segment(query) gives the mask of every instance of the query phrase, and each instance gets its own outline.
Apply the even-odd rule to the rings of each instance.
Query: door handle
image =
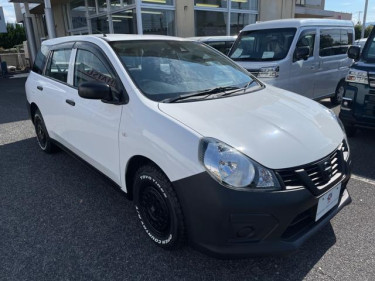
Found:
[[[66,103],[72,106],[75,106],[75,102],[73,100],[67,99],[66,98]]]
[[[43,91],[43,87],[38,85],[37,88],[38,90]]]

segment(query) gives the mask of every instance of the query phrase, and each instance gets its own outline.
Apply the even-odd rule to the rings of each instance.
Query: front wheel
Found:
[[[336,89],[335,94],[332,98],[331,96],[331,103],[335,105],[341,104],[345,91],[345,81],[340,81]]]
[[[134,187],[134,201],[137,214],[144,230],[154,243],[163,248],[168,249],[176,249],[183,243],[185,230],[182,210],[175,192],[172,185],[166,176],[160,170],[153,166],[148,165],[140,168],[135,175]]]

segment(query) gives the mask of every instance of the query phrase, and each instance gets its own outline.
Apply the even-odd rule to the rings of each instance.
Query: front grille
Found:
[[[371,72],[369,74],[369,81],[370,87],[375,87],[375,73]]]
[[[321,194],[330,188],[334,184],[340,181],[345,174],[346,167],[345,165],[344,154],[348,152],[348,145],[344,140],[337,149],[324,158],[311,164],[287,169],[277,170],[276,172],[281,178],[284,184],[287,189],[302,187],[306,187],[308,189],[316,196]]]
[[[374,117],[375,115],[375,95],[370,95],[366,95],[364,101],[364,105],[363,112],[364,116],[369,117]],[[371,94],[371,92],[369,93]]]

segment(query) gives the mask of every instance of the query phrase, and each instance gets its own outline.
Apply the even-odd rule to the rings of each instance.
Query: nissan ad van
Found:
[[[341,102],[344,91],[345,77],[352,61],[346,54],[348,47],[353,44],[354,30],[352,21],[317,19],[288,19],[263,22],[249,25],[242,30],[229,53],[229,57],[234,60],[258,78],[267,83],[299,94],[314,99],[331,98],[332,103],[337,104]]]
[[[355,60],[348,73],[346,80],[347,82],[346,91],[342,102],[339,116],[345,127],[349,136],[354,136],[358,127],[375,129],[375,29],[373,28],[372,32],[363,48],[362,54],[360,46],[351,46],[348,51],[348,56]]]
[[[202,251],[222,256],[241,256],[282,253],[293,251],[337,214],[351,200],[346,188],[350,175],[350,152],[343,128],[334,113],[325,107],[307,98],[262,83],[223,54],[202,43],[173,37],[129,35],[74,36],[44,41],[26,84],[28,105],[40,148],[49,154],[58,146],[75,154],[105,175],[123,190],[134,203],[140,223],[146,234],[155,244],[168,249],[176,248],[186,240]]]

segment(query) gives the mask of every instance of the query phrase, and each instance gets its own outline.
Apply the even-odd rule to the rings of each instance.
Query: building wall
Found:
[[[259,0],[259,21],[263,21],[274,20],[279,19],[294,18],[295,10],[295,1],[293,0]]]
[[[194,1],[190,0],[177,0],[176,3],[176,36],[183,37],[191,37],[195,35],[194,14]]]
[[[57,3],[51,6],[53,11],[54,16],[55,26],[56,36],[58,37],[62,37],[68,35],[67,30],[66,32],[65,27],[63,15],[63,7],[61,2],[59,3]]]

